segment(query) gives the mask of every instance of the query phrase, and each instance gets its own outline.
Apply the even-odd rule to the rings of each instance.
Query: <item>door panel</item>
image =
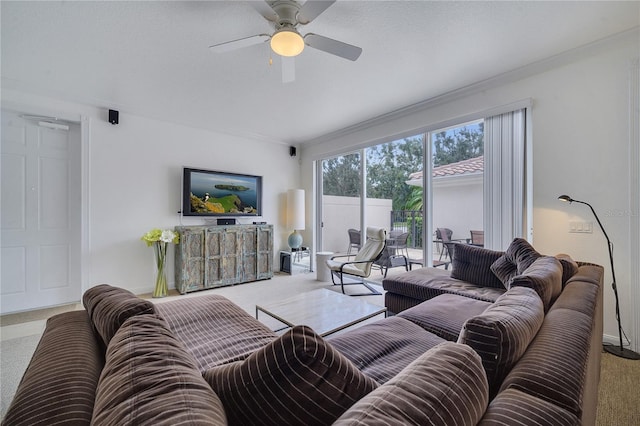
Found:
[[[39,126],[36,122],[23,119],[18,114],[2,110],[1,226],[2,268],[0,287],[2,313],[15,312],[80,301],[81,292],[80,271],[80,202],[79,191],[80,147],[78,125],[73,125],[71,130],[52,129]]]

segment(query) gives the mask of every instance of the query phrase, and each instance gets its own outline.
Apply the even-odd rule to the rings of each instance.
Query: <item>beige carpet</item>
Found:
[[[640,425],[640,360],[627,360],[605,352],[602,354],[598,404],[597,426],[625,426]]]
[[[37,343],[46,318],[65,310],[78,309],[77,304],[65,307],[38,311],[1,317],[2,341],[0,347],[0,383],[2,400],[0,412],[0,418],[3,416]],[[626,360],[604,352],[602,358],[597,421],[597,426],[625,426],[640,425],[640,361]],[[289,295],[318,288],[330,288],[330,283],[319,282],[315,280],[315,272],[293,276],[277,274],[274,279],[199,292],[180,296],[175,291],[166,299],[152,299],[156,302],[161,303],[177,298],[194,297],[212,292],[223,295],[234,301],[249,313],[255,316],[255,305],[257,301],[264,303],[283,298]],[[364,296],[363,299],[375,304],[383,305],[383,296]],[[378,271],[374,271],[371,278],[381,283],[381,277]],[[390,275],[403,272],[401,268],[396,268],[389,271]],[[333,290],[339,291],[339,287],[332,287]],[[36,323],[36,327],[28,326]]]

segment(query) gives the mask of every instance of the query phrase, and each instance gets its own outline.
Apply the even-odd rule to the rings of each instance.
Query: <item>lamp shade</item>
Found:
[[[287,193],[287,228],[293,230],[301,230],[305,229],[305,191],[302,189],[290,189]]]
[[[300,34],[293,28],[283,28],[275,33],[271,38],[270,44],[273,51],[279,55],[289,57],[297,56],[303,51],[305,44],[304,40]]]

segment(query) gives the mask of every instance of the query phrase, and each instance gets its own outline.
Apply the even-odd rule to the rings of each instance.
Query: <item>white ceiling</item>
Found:
[[[494,76],[638,26],[640,22],[640,2],[547,2],[351,1],[339,0],[311,23],[301,28],[301,33],[312,32],[362,47],[364,53],[354,63],[308,47],[296,60],[296,81],[283,85],[277,54],[270,67],[268,43],[222,54],[210,53],[208,45],[271,31],[270,24],[249,5],[240,1],[178,2],[79,2],[69,1],[29,2],[1,1],[2,85],[6,88],[28,91],[105,108],[120,109],[122,121],[132,114],[243,136],[291,144],[304,142],[317,137]]]

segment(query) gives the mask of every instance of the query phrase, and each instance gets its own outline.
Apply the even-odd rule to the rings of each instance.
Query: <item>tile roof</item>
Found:
[[[433,177],[439,177],[459,175],[479,173],[483,172],[484,166],[483,156],[473,158],[464,160],[454,163],[438,166],[433,169]],[[423,175],[423,171],[420,171],[409,174],[409,180],[421,180]]]

